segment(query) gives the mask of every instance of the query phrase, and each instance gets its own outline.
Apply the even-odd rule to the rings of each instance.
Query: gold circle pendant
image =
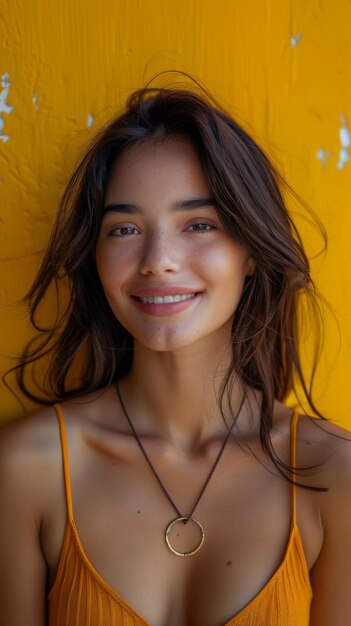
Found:
[[[202,525],[196,518],[192,517],[178,517],[169,523],[166,529],[165,533],[165,537],[166,543],[171,552],[178,556],[184,557],[193,555],[198,552],[204,543],[205,535],[204,529]],[[179,522],[183,522],[184,525],[189,522],[193,522],[200,529],[201,535],[200,541],[198,545],[191,551],[183,552],[177,550],[171,545],[170,540],[170,534],[174,526]]]

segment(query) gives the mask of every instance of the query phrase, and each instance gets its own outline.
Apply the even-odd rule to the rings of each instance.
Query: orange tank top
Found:
[[[68,517],[60,559],[55,581],[48,596],[48,626],[151,626],[114,590],[104,580],[89,561],[81,544],[73,516],[73,511],[65,423],[60,405],[55,405],[60,428],[64,479],[66,492]],[[284,557],[281,564],[261,591],[238,613],[223,626],[308,626],[312,593],[308,570],[301,538],[296,521],[296,487],[292,485],[292,521],[290,533]],[[291,422],[291,464],[294,469],[296,465],[296,432],[298,415],[295,410]]]

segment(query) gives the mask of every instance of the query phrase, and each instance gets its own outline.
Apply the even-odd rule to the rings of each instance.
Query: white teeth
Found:
[[[190,299],[194,297],[196,293],[190,293],[192,294],[173,295],[169,295],[162,297],[163,296],[145,297],[139,297],[139,300],[144,303],[153,303],[158,304],[178,302]]]

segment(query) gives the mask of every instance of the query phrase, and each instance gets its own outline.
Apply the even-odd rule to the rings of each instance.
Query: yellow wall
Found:
[[[1,201],[0,224],[0,320],[1,348],[0,368],[3,373],[12,363],[10,356],[17,355],[31,334],[24,311],[16,302],[28,288],[40,257],[32,254],[45,246],[60,192],[85,143],[98,127],[115,112],[128,93],[160,70],[175,68],[189,71],[209,86],[270,151],[292,184],[324,221],[329,235],[329,255],[314,263],[314,277],[337,313],[341,332],[341,344],[335,323],[328,317],[326,344],[318,380],[318,397],[321,408],[335,421],[351,429],[351,413],[348,400],[350,368],[351,290],[349,286],[351,214],[351,161],[340,168],[340,131],[343,125],[343,143],[347,144],[351,127],[351,3],[347,0],[253,0],[246,2],[239,0],[103,0],[60,0],[16,0],[2,4],[0,11],[0,76],[4,75],[0,92],[0,185]],[[9,419],[22,413],[17,401],[1,386],[1,419]],[[317,241],[310,228],[301,222],[310,251],[316,250]],[[344,161],[349,152],[345,144]]]

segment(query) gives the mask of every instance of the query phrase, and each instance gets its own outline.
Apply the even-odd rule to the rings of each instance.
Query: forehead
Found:
[[[131,196],[165,195],[169,196],[186,195],[208,194],[209,190],[202,166],[196,151],[192,144],[182,139],[171,138],[163,141],[147,141],[125,150],[112,167],[107,187],[105,200],[107,203],[117,198],[121,200],[131,200]]]

